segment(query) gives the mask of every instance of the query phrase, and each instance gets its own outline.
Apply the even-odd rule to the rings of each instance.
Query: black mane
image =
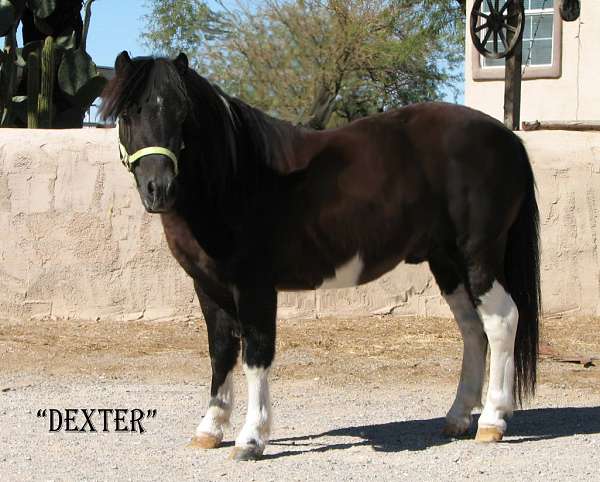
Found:
[[[239,100],[230,96],[191,69],[181,76],[172,61],[163,58],[137,57],[125,68],[120,69],[104,90],[100,113],[103,118],[115,118],[131,104],[140,101],[143,95],[150,95],[157,89],[173,86],[188,104],[190,111],[184,127],[184,141],[187,146],[196,148],[189,155],[195,157],[199,156],[210,165],[204,168],[204,174],[210,174],[203,180],[214,188],[216,182],[222,189],[241,168],[248,169],[260,166],[267,166],[273,170],[284,174],[295,170],[294,149],[300,137],[299,130],[289,123],[275,119]]]
[[[156,59],[152,57],[137,57],[129,64],[116,72],[115,76],[107,85],[102,94],[102,102],[100,114],[104,120],[115,119],[131,104],[139,101],[148,90],[159,89],[163,86],[168,85],[175,86],[178,95],[185,99],[186,94],[177,71],[167,59]]]

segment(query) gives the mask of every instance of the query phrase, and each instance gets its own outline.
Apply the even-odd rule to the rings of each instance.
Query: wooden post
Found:
[[[504,120],[505,126],[512,130],[519,130],[520,120],[521,90],[522,64],[522,32],[512,55],[506,59],[505,76]],[[508,21],[511,26],[516,27],[518,19],[516,15],[518,7],[518,3],[511,0],[508,9],[509,20]],[[509,30],[507,32],[507,41],[509,45],[514,34]]]

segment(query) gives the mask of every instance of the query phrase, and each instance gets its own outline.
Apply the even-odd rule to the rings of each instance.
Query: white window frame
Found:
[[[551,78],[558,78],[561,76],[562,46],[562,20],[559,13],[559,0],[553,0],[552,6],[544,9],[527,9],[526,14],[532,15],[553,13],[553,28],[551,64],[523,65],[524,74],[522,79]],[[472,45],[472,74],[474,80],[500,80],[504,78],[504,65],[484,65],[484,59]],[[523,63],[528,59],[523,58]]]

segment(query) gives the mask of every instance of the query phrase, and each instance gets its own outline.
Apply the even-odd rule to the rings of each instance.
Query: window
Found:
[[[522,58],[524,69],[524,78],[560,77],[561,34],[562,24],[558,10],[558,0],[524,0],[525,12],[525,22],[523,36],[523,47]],[[501,79],[504,75],[505,59],[488,59],[479,55],[477,51],[473,49],[475,53],[473,60],[473,75],[475,80],[492,79]],[[489,10],[486,0],[482,5],[482,10],[486,14]],[[491,38],[486,45],[488,49],[492,49]],[[502,51],[503,47],[501,43],[498,48]]]

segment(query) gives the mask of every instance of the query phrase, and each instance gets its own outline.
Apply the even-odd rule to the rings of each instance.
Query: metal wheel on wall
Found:
[[[510,57],[514,51],[523,31],[525,15],[523,4],[521,0],[475,0],[471,11],[470,28],[471,38],[476,49],[483,56],[490,59],[497,59]],[[488,11],[482,9],[484,1]],[[509,15],[509,9],[513,12]]]
[[[579,18],[581,10],[580,0],[561,0],[559,8],[560,13],[563,20],[569,22],[577,20]]]

